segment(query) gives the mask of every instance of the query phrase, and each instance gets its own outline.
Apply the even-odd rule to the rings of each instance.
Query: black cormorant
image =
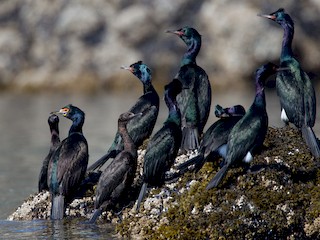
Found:
[[[46,190],[49,190],[47,182],[47,177],[48,167],[49,161],[53,153],[56,149],[60,143],[59,132],[59,118],[57,115],[53,114],[49,116],[48,121],[49,126],[51,134],[51,143],[48,155],[46,157],[43,161],[43,164],[40,173],[39,177],[38,188],[39,192]]]
[[[182,135],[183,133],[181,149],[188,150],[197,149],[199,146],[199,138],[202,134],[205,125],[209,116],[211,104],[211,87],[209,79],[205,71],[196,63],[196,59],[201,47],[201,36],[196,29],[189,27],[184,27],[175,31],[166,31],[175,34],[181,38],[187,46],[187,51],[184,55],[181,61],[181,66],[176,77],[182,82],[182,92],[177,96],[177,100],[182,116]]]
[[[151,71],[148,66],[140,61],[139,61],[127,67],[121,67],[124,69],[128,70],[134,74],[141,81],[143,85],[143,91],[144,93],[138,100],[128,111],[136,114],[137,113],[142,113],[142,115],[135,118],[128,122],[127,127],[129,134],[133,140],[137,148],[142,145],[143,141],[149,137],[152,132],[158,116],[159,108],[159,97],[151,82]],[[119,132],[117,132],[114,140],[107,153],[98,160],[88,168],[88,172],[94,171],[95,169],[99,168],[110,158],[114,158],[119,152],[123,150],[123,143],[120,136]]]
[[[95,206],[95,211],[90,220],[88,221],[93,224],[103,211],[112,209],[114,205],[118,203],[120,197],[123,196],[124,192],[132,185],[134,178],[137,166],[137,149],[133,141],[129,135],[126,126],[129,121],[135,117],[136,117],[142,114],[136,114],[128,112],[121,114],[118,120],[118,131],[121,136],[123,140],[124,149],[119,153],[116,157],[104,170],[100,176],[96,191]]]
[[[53,153],[49,163],[48,172],[48,184],[51,195],[52,202],[51,215],[51,219],[61,219],[64,217],[65,207],[65,203],[71,201],[74,195],[85,176],[88,162],[88,145],[82,131],[83,123],[84,125],[85,116],[84,112],[78,108],[70,104],[53,113],[58,113],[73,121],[69,131],[68,137],[63,140],[57,149]]]
[[[212,161],[218,157],[226,158],[226,146],[228,139],[229,134],[236,123],[245,115],[245,111],[244,107],[240,105],[236,105],[232,107],[227,108],[223,108],[219,105],[216,105],[215,110],[215,115],[220,119],[213,123],[204,134],[202,140],[200,144],[199,154],[193,158],[178,166],[178,168],[182,173],[185,172],[190,165],[195,164],[194,170],[199,171],[206,161]]]
[[[182,135],[181,130],[181,115],[176,101],[176,97],[181,91],[182,86],[179,80],[175,79],[173,81],[165,86],[165,101],[169,110],[169,114],[161,129],[153,136],[148,144],[144,158],[143,174],[142,178],[143,180],[143,184],[141,188],[136,209],[139,210],[140,205],[148,186],[153,186],[158,187],[164,184],[165,178],[165,172],[168,171],[174,162],[181,144]]]
[[[267,63],[256,70],[255,83],[256,93],[255,98],[251,106],[244,116],[238,121],[232,129],[228,137],[226,158],[223,161],[223,166],[209,183],[206,188],[207,190],[218,186],[218,185],[225,175],[230,167],[237,164],[242,161],[247,163],[251,162],[255,153],[256,149],[260,148],[262,145],[266,135],[268,127],[268,116],[266,110],[266,104],[264,88],[265,82],[269,76],[276,73],[277,69],[277,66],[271,63]]]
[[[292,44],[294,33],[294,23],[290,16],[286,13],[284,9],[280,8],[280,9],[268,15],[259,15],[259,16],[268,18],[276,22],[283,28],[284,32],[282,43],[282,47],[280,59],[280,67],[288,69],[285,71],[278,71],[276,79],[276,86],[278,95],[280,99],[281,109],[281,119],[287,124],[290,122],[294,124],[297,128],[301,129],[302,135],[311,152],[315,158],[320,158],[320,152],[317,139],[312,128],[315,124],[316,112],[316,100],[315,91],[309,77],[302,69],[298,61],[294,57],[292,50]]]

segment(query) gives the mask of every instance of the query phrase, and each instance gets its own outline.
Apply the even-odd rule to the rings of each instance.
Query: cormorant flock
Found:
[[[44,160],[40,173],[38,186],[39,192],[47,190],[51,193],[51,220],[64,219],[66,205],[74,199],[85,180],[90,174],[100,172],[100,176],[95,192],[95,210],[89,222],[93,224],[104,210],[113,210],[120,198],[126,198],[129,190],[132,186],[137,168],[138,148],[148,139],[143,165],[140,194],[136,196],[137,203],[136,208],[137,212],[149,187],[161,187],[166,181],[166,173],[173,164],[179,152],[195,151],[199,154],[177,167],[180,175],[190,170],[200,171],[205,162],[217,161],[222,158],[220,169],[207,185],[207,190],[218,187],[231,167],[248,164],[261,149],[268,129],[268,118],[264,88],[269,77],[276,74],[276,88],[281,106],[281,119],[287,124],[291,123],[300,130],[303,137],[313,156],[318,159],[320,155],[318,140],[313,131],[316,117],[316,97],[314,88],[309,78],[293,55],[292,44],[294,33],[294,24],[290,16],[282,8],[270,14],[259,14],[258,16],[273,20],[283,28],[284,32],[280,57],[280,67],[272,63],[267,63],[257,68],[255,75],[255,95],[252,105],[247,111],[240,105],[224,108],[219,105],[215,106],[215,114],[219,119],[203,133],[211,109],[211,85],[207,74],[195,61],[201,47],[201,36],[197,30],[191,27],[184,27],[178,30],[166,31],[180,37],[187,46],[187,50],[181,59],[179,71],[164,88],[164,99],[168,109],[168,116],[161,129],[152,135],[159,111],[159,97],[151,81],[151,69],[141,60],[127,67],[121,67],[131,72],[140,80],[143,86],[143,94],[132,107],[119,116],[118,128],[113,142],[104,155],[88,168],[88,144],[82,130],[85,118],[84,112],[71,104],[51,113],[48,119],[51,135],[50,151]],[[59,119],[57,115],[62,115],[72,121],[68,136],[61,142],[59,136]],[[102,172],[99,170],[103,165],[107,166]]]

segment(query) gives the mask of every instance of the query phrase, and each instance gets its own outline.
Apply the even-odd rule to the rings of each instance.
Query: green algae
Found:
[[[166,212],[162,213],[155,222],[145,219],[142,225],[141,218],[146,212],[137,217],[129,217],[116,227],[120,235],[129,237],[135,234],[132,230],[135,224],[142,226],[140,237],[146,239],[314,239],[319,237],[320,223],[320,189],[319,185],[320,175],[317,162],[311,155],[298,131],[292,128],[287,127],[279,129],[269,128],[264,146],[251,165],[251,171],[241,167],[230,169],[218,188],[206,191],[205,187],[218,170],[219,163],[206,163],[198,173],[187,173],[179,179],[177,188],[185,188],[190,181],[194,182],[187,191],[173,195],[172,203]]]

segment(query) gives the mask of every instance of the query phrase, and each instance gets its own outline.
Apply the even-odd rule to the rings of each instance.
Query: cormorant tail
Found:
[[[206,188],[206,190],[208,190],[212,188],[217,187],[218,185],[221,181],[227,172],[229,165],[227,164],[225,164],[213,178],[208,184]]]
[[[196,156],[179,165],[177,168],[178,170],[182,172],[186,172],[188,169],[188,167],[194,164],[195,165],[193,170],[197,172],[200,170],[203,165],[204,165],[205,161],[203,154],[200,154]]]
[[[117,151],[115,150],[111,150],[113,151],[109,151],[94,163],[89,167],[87,168],[87,172],[89,172],[89,173],[97,169],[97,168],[101,168],[103,164],[104,165],[110,158],[115,158],[117,154]]]
[[[191,150],[198,149],[199,147],[199,134],[197,128],[191,127],[184,127],[182,130],[182,136],[181,149],[187,150]]]
[[[53,196],[52,202],[51,215],[51,219],[54,220],[58,220],[63,219],[64,215],[65,207],[64,205],[65,201],[65,197],[62,195],[55,195],[57,196]]]
[[[97,218],[101,215],[102,211],[99,207],[97,210],[96,208],[88,223],[92,224],[96,222]]]
[[[317,159],[319,159],[320,157],[320,151],[317,139],[312,128],[304,125],[301,130],[302,131],[302,135],[313,156]]]
[[[137,204],[136,209],[136,211],[139,211],[140,206],[141,202],[143,199],[145,195],[147,188],[147,183],[143,183],[143,184],[140,191]]]

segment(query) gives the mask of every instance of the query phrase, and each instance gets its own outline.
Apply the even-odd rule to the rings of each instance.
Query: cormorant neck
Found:
[[[176,100],[168,96],[165,96],[165,100],[168,108],[169,110],[169,115],[166,121],[167,122],[174,122],[178,125],[182,124],[181,123],[181,114],[177,104]]]
[[[76,132],[81,133],[82,133],[82,129],[84,122],[84,116],[78,113],[74,115],[71,119],[73,122],[72,126],[71,126],[69,131],[69,135]]]
[[[55,144],[60,142],[59,134],[59,130],[57,129],[52,129],[51,132],[51,141],[54,146]]]
[[[128,124],[124,122],[119,122],[118,125],[119,123],[118,131],[120,135],[122,138],[123,142],[124,150],[132,152],[135,151],[135,145],[132,139],[128,133],[126,126]]]
[[[293,24],[287,23],[280,24],[284,30],[283,40],[282,43],[281,60],[283,60],[289,57],[291,57],[293,56],[292,47],[292,42],[294,34],[294,28]]]
[[[255,101],[254,101],[256,105],[260,105],[265,106],[266,104],[265,98],[265,94],[264,87],[260,79],[256,79],[256,92]]]
[[[187,51],[184,55],[181,62],[181,66],[183,66],[191,63],[196,64],[196,58],[200,50],[201,46],[201,39],[197,39],[193,38],[186,43],[188,47]]]
[[[148,81],[143,84],[143,89],[144,93],[150,92],[151,91],[155,91],[155,90],[151,82],[152,81]]]

